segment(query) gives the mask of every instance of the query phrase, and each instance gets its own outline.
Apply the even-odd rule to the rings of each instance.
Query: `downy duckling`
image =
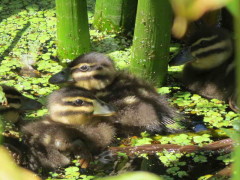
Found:
[[[116,118],[111,118],[118,127],[119,134],[124,135],[136,135],[140,132],[146,130],[150,132],[165,133],[181,132],[183,130],[179,120],[182,118],[176,111],[174,108],[170,107],[165,97],[161,96],[156,92],[155,88],[143,80],[123,71],[117,71],[112,60],[104,54],[95,52],[91,52],[78,57],[71,62],[66,69],[54,75],[50,78],[49,82],[55,84],[71,81],[74,86],[84,88],[90,91],[100,99],[115,107],[117,113]]]
[[[105,148],[113,141],[115,134],[115,130],[112,125],[102,120],[101,117],[114,115],[112,107],[101,101],[85,90],[74,87],[66,87],[54,92],[50,95],[48,100],[49,116],[46,117],[39,121],[33,122],[23,126],[22,130],[24,135],[24,139],[30,148],[31,155],[29,156],[30,166],[31,170],[36,170],[40,167],[47,169],[54,169],[68,165],[73,157],[79,156],[83,159],[89,160],[92,154],[94,154]]]
[[[200,94],[201,95],[208,98],[215,98],[229,102],[235,104],[236,98],[235,89],[236,91],[235,76],[234,53],[234,48],[233,41],[230,35],[226,30],[218,28],[212,28],[199,31],[191,38],[188,45],[184,48],[171,60],[169,64],[170,66],[179,65],[185,64],[182,75],[182,81],[187,87],[189,89]]]
[[[37,101],[24,96],[18,91],[15,88],[4,85],[1,85],[2,88],[4,93],[7,100],[7,104],[0,104],[0,112],[3,117],[4,121],[9,122],[15,123],[19,121],[20,120],[20,116],[24,111],[31,110],[36,110],[41,108],[42,106],[42,104]]]
[[[17,126],[15,127],[18,128],[24,123],[21,117],[24,112],[28,110],[36,110],[41,108],[42,104],[37,101],[24,96],[18,91],[15,88],[4,85],[1,85],[1,87],[6,99],[6,103],[0,103],[0,116],[2,117],[3,123],[11,123]],[[3,141],[3,145],[10,151],[12,156],[13,156],[15,161],[19,164],[21,164],[23,160],[23,156],[21,151],[23,150],[23,146],[18,137],[12,133],[9,132],[7,127],[3,133],[2,132]]]

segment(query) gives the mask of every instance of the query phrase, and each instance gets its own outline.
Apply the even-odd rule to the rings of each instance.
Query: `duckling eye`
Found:
[[[74,105],[78,106],[83,105],[84,101],[83,101],[79,99],[78,99],[74,101]]]
[[[90,67],[87,65],[83,65],[79,67],[80,70],[84,72],[89,70]]]

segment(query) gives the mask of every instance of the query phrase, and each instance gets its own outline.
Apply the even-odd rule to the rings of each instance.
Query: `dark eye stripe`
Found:
[[[192,52],[201,48],[214,45],[215,44],[220,42],[220,39],[218,38],[214,38],[216,39],[209,40],[205,40],[201,41],[197,44],[191,47],[191,50]]]
[[[76,69],[72,69],[71,71],[72,75],[74,73],[80,73],[78,72],[82,73],[87,72],[96,71],[94,69],[90,68],[86,71],[82,71],[81,69],[77,68]]]
[[[21,93],[13,89],[3,89],[3,90],[5,94],[13,95],[17,96],[15,95],[19,96],[22,96]]]
[[[8,104],[12,103],[21,104],[21,100],[16,98],[7,98],[7,100]]]
[[[98,74],[100,75],[94,75],[93,77],[96,79],[100,80],[104,80],[109,78],[109,75],[102,75]]]
[[[78,105],[74,103],[76,102],[72,101],[68,101],[63,103],[66,105],[77,106],[89,106],[87,107],[92,106],[92,103],[84,101],[83,101],[82,105]]]
[[[79,115],[82,115],[80,114],[85,115],[91,115],[92,113],[93,112],[81,111],[68,111],[64,112],[57,112],[56,115],[63,116]]]
[[[219,49],[215,49],[208,51],[198,54],[196,54],[197,59],[198,58],[202,58],[210,55],[217,54],[222,52],[227,51],[226,48],[217,48]]]

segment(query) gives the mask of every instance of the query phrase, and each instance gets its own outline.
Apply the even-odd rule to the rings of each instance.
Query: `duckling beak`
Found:
[[[96,116],[111,116],[115,114],[116,113],[113,107],[110,105],[98,99],[93,101],[94,110],[93,115]]]
[[[58,73],[55,74],[49,79],[49,83],[54,84],[59,84],[67,82],[71,82],[73,81],[70,75],[70,69],[68,68],[66,68],[64,69]]]
[[[169,65],[170,66],[178,66],[184,64],[188,62],[190,62],[196,59],[196,58],[192,56],[190,47],[186,48],[185,48],[180,51],[174,58],[170,60]]]
[[[41,103],[37,101],[23,96],[22,98],[21,96],[21,105],[20,110],[24,111],[29,110],[36,110],[41,108],[42,106],[42,104]]]

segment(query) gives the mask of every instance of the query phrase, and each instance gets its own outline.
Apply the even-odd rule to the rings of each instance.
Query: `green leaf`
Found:
[[[239,12],[238,13],[238,8],[240,4],[239,5],[239,0],[232,0],[227,4],[227,8],[233,16],[237,17],[237,16]]]

